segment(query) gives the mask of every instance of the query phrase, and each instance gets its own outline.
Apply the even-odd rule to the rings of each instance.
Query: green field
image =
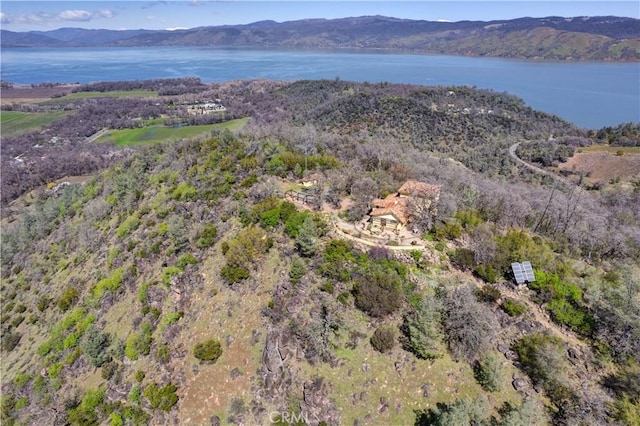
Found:
[[[232,131],[240,129],[248,122],[249,118],[243,118],[217,124],[177,127],[169,127],[156,125],[133,129],[113,130],[107,132],[99,137],[96,142],[112,142],[119,146],[128,146],[140,144],[163,142],[169,140],[175,140],[197,136],[205,134],[215,129],[228,129]]]
[[[106,97],[115,97],[119,98],[128,97],[153,97],[158,96],[158,91],[142,90],[132,90],[130,91],[120,91],[98,92],[79,92],[70,94],[58,99],[66,100],[75,99],[95,98]]]
[[[2,136],[7,136],[16,135],[40,128],[64,116],[67,113],[62,111],[47,113],[32,113],[13,111],[2,111],[0,114],[0,132]]]

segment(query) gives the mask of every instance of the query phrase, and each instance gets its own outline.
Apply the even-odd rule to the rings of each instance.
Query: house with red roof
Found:
[[[414,180],[409,180],[400,187],[397,192],[390,194],[383,199],[373,199],[373,207],[370,213],[371,227],[372,232],[389,230],[394,231],[399,231],[405,227],[410,222],[416,210],[424,211],[428,211],[435,214],[440,194],[440,186],[426,183]]]

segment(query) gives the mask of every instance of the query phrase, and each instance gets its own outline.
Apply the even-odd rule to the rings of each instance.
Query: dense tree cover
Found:
[[[82,92],[100,92],[121,91],[144,90],[158,91],[162,93],[166,91],[166,95],[174,95],[186,93],[196,93],[201,92],[207,88],[198,77],[187,77],[183,78],[171,78],[146,80],[126,81],[95,82],[81,85],[71,91],[75,93]]]
[[[640,124],[636,123],[624,123],[614,127],[608,126],[593,132],[592,135],[608,144],[615,146],[640,146]]]

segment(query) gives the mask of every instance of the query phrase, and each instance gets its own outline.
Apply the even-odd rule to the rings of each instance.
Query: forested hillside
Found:
[[[568,144],[602,142],[606,137],[632,139],[638,135],[626,126],[589,133],[545,113],[532,110],[515,97],[466,87],[437,88],[383,84],[363,84],[338,81],[240,81],[200,86],[198,81],[104,83],[78,87],[75,92],[44,103],[11,103],[13,110],[63,107],[69,114],[46,125],[41,148],[33,148],[28,160],[46,170],[48,158],[40,153],[66,152],[81,164],[99,151],[105,160],[81,183],[42,187],[17,202],[2,224],[2,424],[425,424],[457,425],[636,424],[640,410],[640,191],[631,187],[616,193],[573,185],[525,167],[508,155],[515,142]],[[413,210],[414,222],[402,233],[370,233],[366,220],[374,199],[395,193],[408,179],[439,185],[438,209]],[[217,128],[187,138],[119,147],[85,139],[101,129],[148,130],[189,128],[201,119],[216,124],[241,117],[247,119],[241,129]],[[18,148],[43,131],[3,137],[3,159],[19,174]],[[536,281],[517,287],[509,265],[526,260],[533,264]],[[224,103],[227,111],[200,117],[186,113],[187,106],[211,99]],[[304,193],[305,204],[285,194]],[[54,173],[40,177],[42,182],[62,177]]]
[[[380,16],[364,16],[338,19],[308,19],[284,22],[265,21],[244,25],[209,26],[174,31],[154,30],[86,30],[75,28],[64,28],[47,32],[38,31],[19,33],[2,30],[2,47],[54,47],[109,46],[133,47],[146,46],[185,46],[336,49],[377,49],[410,51],[421,53],[555,60],[603,60],[636,61],[640,58],[640,20],[613,16],[521,18],[509,20],[444,22],[402,19]]]

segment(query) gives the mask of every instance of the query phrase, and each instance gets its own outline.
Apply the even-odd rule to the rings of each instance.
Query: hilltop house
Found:
[[[395,231],[399,231],[419,215],[435,215],[440,193],[440,187],[437,185],[429,184],[413,180],[409,180],[400,187],[397,192],[390,194],[383,199],[375,199],[373,202],[373,207],[370,213],[371,227],[372,232],[379,232],[387,230]]]

